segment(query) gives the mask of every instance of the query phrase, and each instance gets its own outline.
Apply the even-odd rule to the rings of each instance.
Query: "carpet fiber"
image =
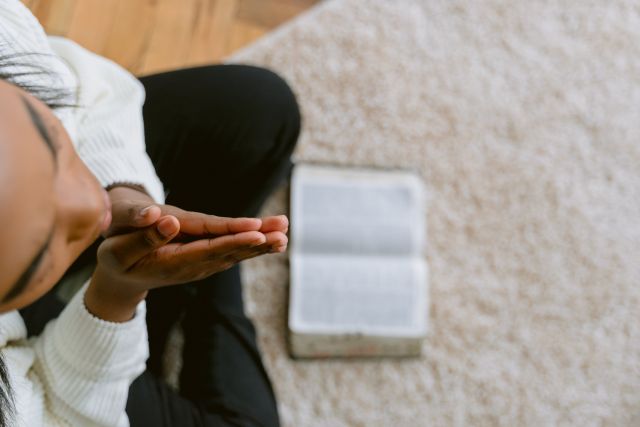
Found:
[[[245,263],[244,272],[248,312],[256,321],[264,356],[280,400],[282,418],[286,426],[640,426],[640,9],[637,2],[612,1],[497,1],[401,0],[330,0],[229,59],[276,69],[290,82],[298,96],[304,116],[304,129],[296,155],[296,160],[352,165],[415,168],[425,180],[429,198],[427,250],[431,288],[430,332],[420,360],[294,361],[288,358],[285,339],[288,269],[286,256],[271,256]],[[285,212],[288,194],[283,189],[268,202],[265,212]]]

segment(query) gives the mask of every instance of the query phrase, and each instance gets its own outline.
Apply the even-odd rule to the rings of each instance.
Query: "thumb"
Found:
[[[144,204],[136,201],[120,201],[112,204],[112,221],[108,230],[105,234],[105,237],[129,232],[143,227],[147,227],[157,221],[161,215],[161,208],[155,205]]]
[[[175,216],[168,215],[160,218],[154,225],[126,234],[117,235],[106,239],[100,247],[98,255],[100,257],[100,261],[110,263],[112,268],[122,271],[126,270],[141,259],[168,242],[179,233],[180,226],[179,222]]]

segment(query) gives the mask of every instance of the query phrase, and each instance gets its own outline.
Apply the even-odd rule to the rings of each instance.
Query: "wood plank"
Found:
[[[197,9],[196,4],[198,0],[157,0],[152,34],[141,66],[139,71],[144,74],[180,67],[185,65],[189,52],[189,48],[192,38],[192,30]]]
[[[142,68],[145,54],[151,39],[155,20],[156,6],[156,0],[119,0],[115,14],[117,18],[114,22],[104,48],[103,54],[134,73],[139,72]]]
[[[35,9],[40,1],[41,0],[21,0],[23,4],[25,4],[32,12],[35,16]]]
[[[76,2],[73,11],[72,19],[67,34],[67,36],[95,53],[102,54],[111,31],[111,28],[116,17],[115,13],[116,11],[118,0],[82,0]]]
[[[69,37],[93,51],[117,62],[134,73],[141,74],[198,64],[218,62],[236,50],[252,42],[273,28],[321,0],[21,0],[29,7],[40,21],[47,33]]]
[[[226,49],[237,7],[237,0],[200,0],[198,3],[198,10],[192,35],[192,39],[187,63],[191,65],[218,62],[226,53]]]
[[[46,29],[48,34],[66,36],[72,21],[76,4],[76,0],[37,0],[30,3],[31,10],[41,23]]]
[[[226,56],[253,42],[268,32],[269,28],[256,25],[252,23],[236,19],[233,23],[225,55]]]
[[[253,23],[255,25],[273,28],[291,19],[303,11],[316,4],[319,0],[241,0],[239,6],[237,18],[244,21]]]

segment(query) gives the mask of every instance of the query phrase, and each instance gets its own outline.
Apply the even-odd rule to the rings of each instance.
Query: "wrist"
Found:
[[[125,199],[130,200],[143,200],[147,201],[151,203],[156,203],[153,199],[145,190],[143,186],[132,184],[114,184],[107,187],[106,189],[112,201],[117,200],[121,200]]]
[[[115,283],[107,283],[96,270],[85,293],[84,302],[86,309],[93,315],[103,320],[107,321],[120,323],[129,321],[134,317],[138,304],[147,296],[147,291],[141,291],[116,285]]]

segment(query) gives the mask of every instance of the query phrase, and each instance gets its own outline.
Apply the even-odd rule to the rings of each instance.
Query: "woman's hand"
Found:
[[[283,215],[261,218],[234,218],[222,217],[184,210],[170,205],[155,204],[152,198],[142,191],[127,187],[114,187],[109,191],[112,207],[112,221],[108,230],[104,233],[104,237],[131,232],[150,225],[157,221],[161,216],[170,215],[178,219],[180,230],[177,235],[171,239],[172,243],[185,243],[200,239],[216,237],[228,234],[233,234],[251,231],[258,231],[272,235],[269,241],[274,243],[269,252],[283,252],[287,246],[288,219]]]
[[[224,218],[184,211],[174,207],[153,205],[140,216],[140,207],[130,198],[127,203],[123,199],[114,203],[113,218],[120,218],[98,249],[98,264],[85,297],[85,303],[89,311],[103,319],[113,321],[127,321],[132,317],[138,303],[145,297],[147,290],[158,287],[196,281],[228,268],[240,261],[270,252],[281,252],[286,250],[288,221],[284,216],[268,217],[263,219],[251,218]],[[186,243],[175,240],[179,235],[192,237]],[[176,215],[164,215],[164,211],[176,212]],[[183,223],[188,232],[184,232]]]
[[[152,224],[162,215],[171,215],[177,218],[180,223],[180,231],[173,241],[189,241],[207,236],[216,236],[247,231],[262,231],[262,220],[255,218],[229,218],[188,211],[169,205],[155,204],[154,200],[144,192],[128,187],[117,186],[108,191],[112,206],[112,221],[108,230],[104,233],[103,238],[119,234],[127,233]],[[279,231],[286,233],[288,229],[288,221],[283,217],[275,217],[280,219],[269,219],[268,231]]]

